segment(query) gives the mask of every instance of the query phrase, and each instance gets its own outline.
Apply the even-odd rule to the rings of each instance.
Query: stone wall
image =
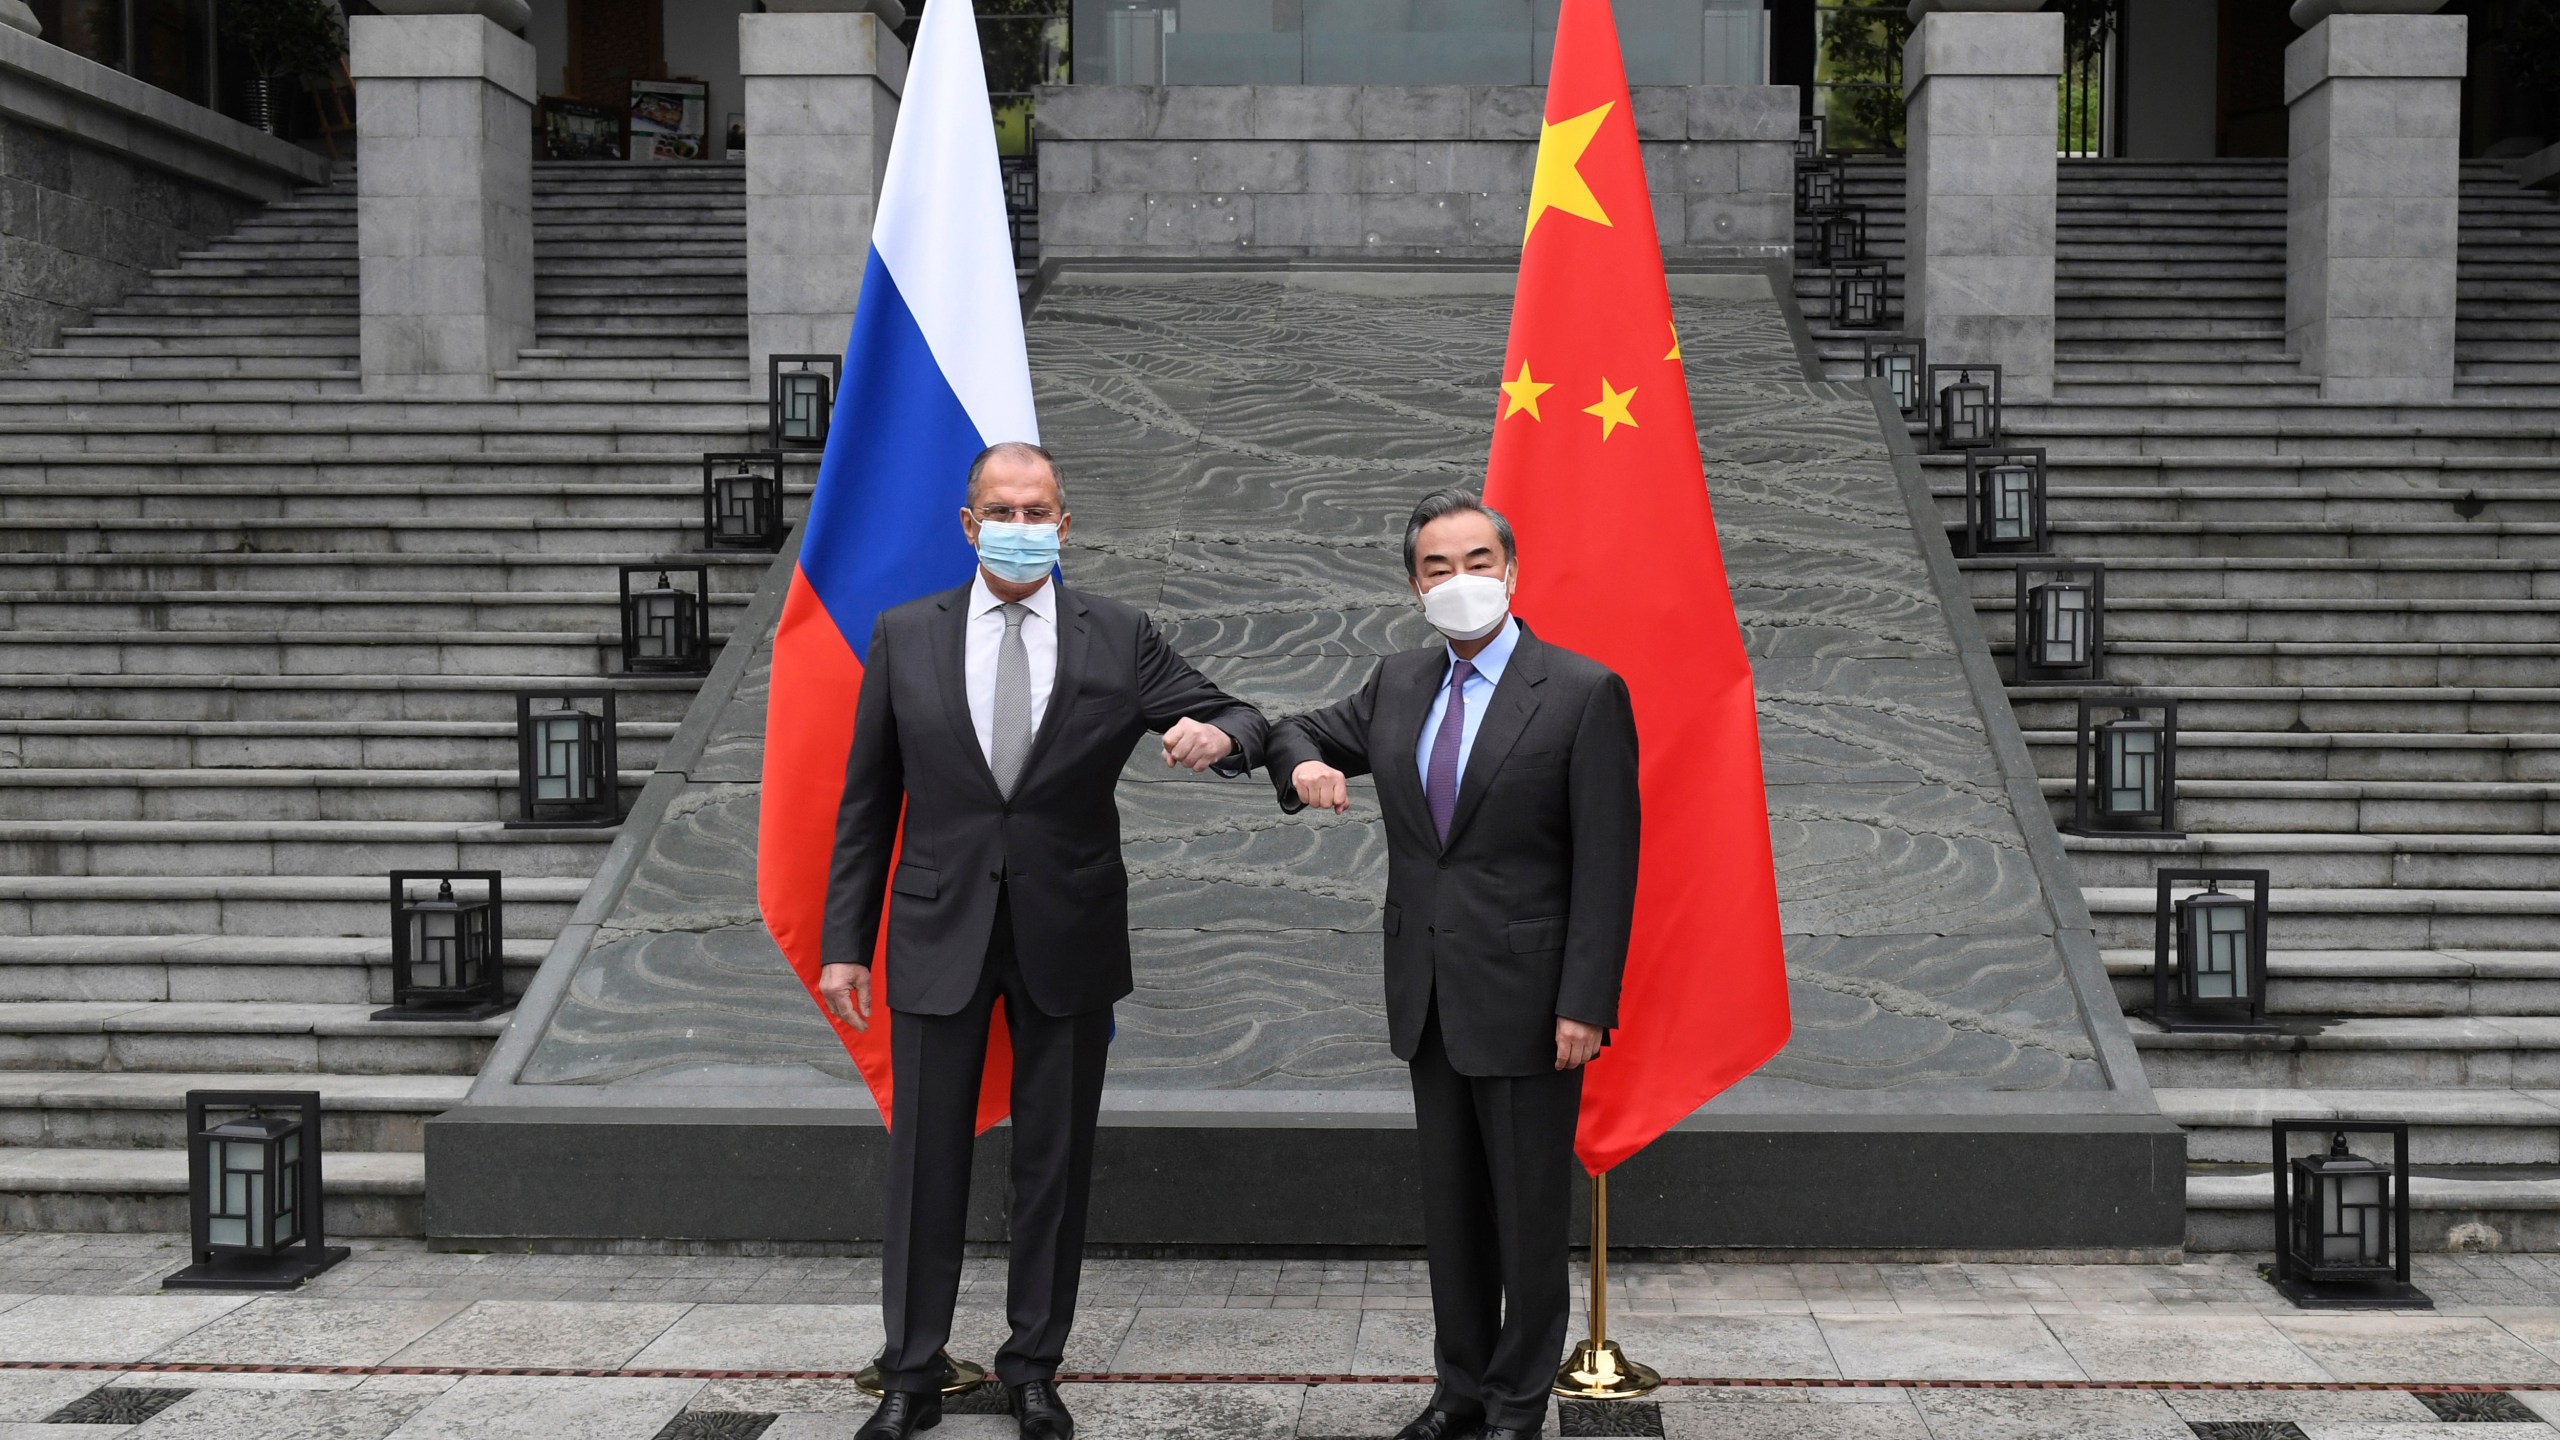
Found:
[[[179,253],[227,231],[256,206],[327,177],[326,161],[17,30],[0,25],[0,370],[20,367],[31,351],[56,345],[62,330],[138,288],[151,269],[173,265]]]
[[[1544,92],[1532,87],[1064,86],[1038,91],[1042,254],[1050,258],[1137,256],[1500,258],[1518,252]],[[1792,147],[1798,116],[1794,87],[1646,87],[1632,92],[1664,249],[1673,259],[1786,257],[1792,245]]]

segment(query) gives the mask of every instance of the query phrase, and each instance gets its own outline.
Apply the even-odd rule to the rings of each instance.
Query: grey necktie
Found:
[[[1021,627],[1031,610],[1022,603],[1004,603],[1001,608],[1007,625],[999,648],[993,704],[990,768],[1001,792],[1010,797],[1025,763],[1032,740],[1029,662]]]

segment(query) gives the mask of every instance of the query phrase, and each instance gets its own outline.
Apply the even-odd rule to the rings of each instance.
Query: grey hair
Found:
[[[1053,454],[1037,443],[1021,441],[1002,441],[987,447],[974,458],[967,472],[966,502],[974,508],[977,500],[982,472],[991,461],[999,459],[1017,462],[1037,461],[1047,468],[1057,489],[1060,507],[1064,507],[1063,479]]]
[[[1516,563],[1516,543],[1513,528],[1505,516],[1485,504],[1478,493],[1463,488],[1452,487],[1430,492],[1418,502],[1405,528],[1402,545],[1403,559],[1409,576],[1418,575],[1418,536],[1429,523],[1453,514],[1470,513],[1480,514],[1490,521],[1499,538],[1507,563]]]

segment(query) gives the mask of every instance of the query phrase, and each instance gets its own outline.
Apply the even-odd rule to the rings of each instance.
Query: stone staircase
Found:
[[[490,867],[505,872],[511,982],[531,973],[616,831],[504,828],[515,811],[513,690],[611,677],[618,692],[625,797],[644,781],[698,681],[620,675],[615,565],[699,556],[699,454],[755,445],[764,411],[745,371],[743,173],[726,165],[536,165],[537,343],[485,398],[367,399],[358,392],[353,176],[271,206],[0,381],[0,1025],[0,1228],[184,1230],[183,1092],[193,1087],[318,1089],[324,1098],[331,1228],[341,1233],[417,1233],[424,1119],[458,1102],[504,1021],[377,1024],[367,1016],[389,1000],[388,869]],[[725,635],[768,560],[713,557],[714,638]]]
[[[2190,1131],[2190,1245],[2208,1250],[2267,1247],[2266,1123],[2282,1116],[2411,1120],[2418,1244],[2454,1248],[2560,1249],[2560,604],[2560,205],[2485,164],[2466,168],[2462,209],[2457,395],[2449,404],[2327,405],[2284,347],[2285,173],[2281,162],[2063,162],[2058,205],[2057,388],[2052,404],[2011,406],[2009,440],[2050,449],[2055,554],[2107,564],[2110,679],[2181,702],[2180,842],[2066,838],[2127,1011],[2148,1009],[2154,871],[2169,864],[2265,868],[2274,872],[2269,993],[2280,1036],[2168,1035],[2137,1018],[2136,1038],[2163,1108]],[[2075,685],[2013,685],[2009,693],[2058,811],[2067,814]],[[1898,162],[1852,162],[1847,198],[1867,206],[1875,248],[1900,274],[1902,175]],[[1831,328],[1828,271],[1805,269],[1797,290],[1833,375],[1857,373],[1856,336]],[[2010,638],[2012,561],[1962,561],[1996,651]],[[1961,521],[1962,462],[1922,461],[1949,524]]]

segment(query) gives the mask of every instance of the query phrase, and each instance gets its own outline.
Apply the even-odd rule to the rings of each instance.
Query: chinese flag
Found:
[[[1609,0],[1562,0],[1488,472],[1487,501],[1514,521],[1523,549],[1516,608],[1541,637],[1606,663],[1630,685],[1640,738],[1644,840],[1618,1029],[1586,1075],[1576,1152],[1592,1174],[1608,1171],[1780,1051],[1791,1029],[1751,671],[1727,587]]]

